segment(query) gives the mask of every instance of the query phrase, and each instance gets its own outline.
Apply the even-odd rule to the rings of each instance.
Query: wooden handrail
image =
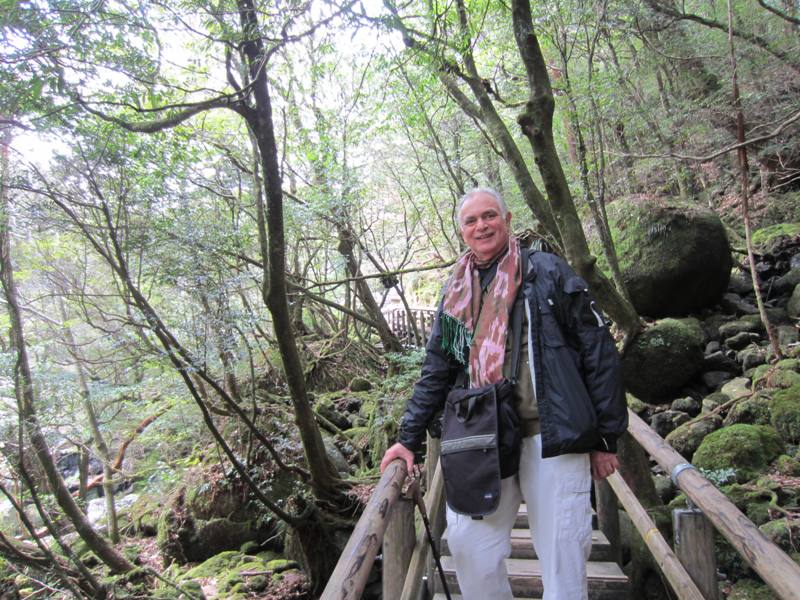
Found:
[[[722,534],[774,592],[783,600],[797,600],[800,587],[800,567],[792,559],[773,543],[721,492],[695,469],[676,451],[638,416],[629,409],[629,431],[646,452],[651,455],[666,472],[672,474],[678,465],[688,465],[673,478],[682,491],[696,506],[700,508],[715,527]]]
[[[676,556],[645,509],[619,473],[615,472],[606,479],[614,491],[623,507],[642,536],[645,543],[650,550],[658,565],[681,600],[704,600],[703,595]]]
[[[399,459],[391,462],[382,475],[361,516],[319,600],[360,600],[374,560],[381,547],[381,543],[394,505],[400,496],[407,473],[405,462]]]

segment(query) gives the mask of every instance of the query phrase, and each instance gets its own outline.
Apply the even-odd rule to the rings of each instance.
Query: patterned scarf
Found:
[[[478,269],[484,265],[477,265],[474,253],[470,250],[458,260],[450,277],[445,293],[441,320],[442,348],[462,365],[468,366],[470,387],[476,388],[501,380],[510,315],[521,281],[519,241],[513,236],[509,236],[508,250],[499,259],[496,273],[482,302]]]

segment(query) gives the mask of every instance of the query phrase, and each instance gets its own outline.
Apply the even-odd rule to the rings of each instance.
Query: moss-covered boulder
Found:
[[[609,223],[623,277],[634,305],[639,313],[653,317],[684,316],[716,303],[727,288],[732,264],[730,248],[723,224],[715,213],[696,204],[685,203],[672,199],[626,198],[617,200],[608,207]],[[595,256],[602,256],[601,252],[595,251]],[[606,267],[599,258],[601,268]]]
[[[752,237],[753,245],[762,251],[771,252],[773,247],[783,238],[788,237],[794,237],[800,234],[800,223],[778,223],[776,224],[761,228],[753,232]]]
[[[669,319],[659,321],[641,333],[629,347],[622,361],[623,376],[627,389],[638,398],[647,402],[658,402],[683,387],[698,371],[702,366],[704,336],[700,323],[695,319]]]
[[[769,404],[771,415],[771,422],[783,440],[789,443],[796,444],[800,443],[800,383],[793,386],[775,393]]]
[[[800,522],[796,519],[786,517],[768,522],[758,527],[770,540],[781,548],[784,552],[791,553],[796,551],[796,547],[794,546],[794,542],[800,534]]]
[[[707,436],[718,429],[722,426],[722,419],[717,415],[712,415],[696,421],[684,424],[673,431],[666,437],[666,441],[687,460],[692,460],[693,456],[705,438]]]
[[[182,489],[170,502],[168,508],[161,513],[158,524],[157,544],[167,563],[172,562],[183,564],[190,562],[201,562],[221,552],[240,548],[243,543],[252,540],[256,540],[263,537],[265,533],[251,521],[235,521],[226,517],[207,519],[199,519],[189,511],[184,501],[184,493]]]
[[[769,409],[770,398],[761,393],[750,398],[742,398],[732,407],[726,416],[724,422],[725,427],[739,423],[763,425],[770,425],[770,407]]]
[[[699,468],[710,470],[730,468],[735,469],[737,481],[741,483],[750,480],[766,470],[769,464],[783,452],[784,446],[774,428],[761,425],[736,424],[718,430],[705,437],[693,457],[693,463]]]

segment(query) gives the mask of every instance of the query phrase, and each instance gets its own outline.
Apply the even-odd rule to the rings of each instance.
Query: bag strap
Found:
[[[522,321],[524,297],[523,292],[524,283],[528,270],[529,260],[532,250],[528,248],[521,248],[522,274],[521,286],[514,304],[512,312],[511,324],[512,344],[511,367],[511,383],[516,386],[519,368],[522,331]]]

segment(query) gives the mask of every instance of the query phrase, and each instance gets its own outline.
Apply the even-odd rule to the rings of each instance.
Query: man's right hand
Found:
[[[384,455],[380,465],[380,470],[382,474],[392,461],[399,458],[405,461],[407,468],[407,473],[409,476],[413,473],[414,455],[410,450],[398,442],[389,448]]]

